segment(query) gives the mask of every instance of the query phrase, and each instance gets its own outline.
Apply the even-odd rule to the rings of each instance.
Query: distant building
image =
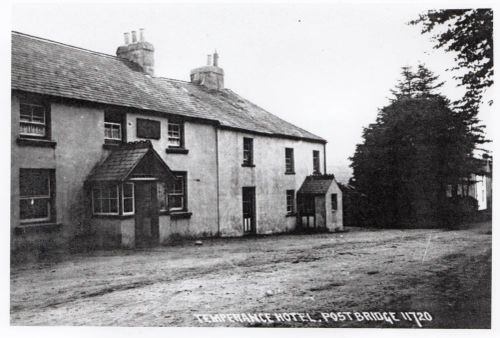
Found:
[[[12,195],[11,212],[12,248],[19,249],[26,245],[67,245],[79,235],[92,234],[98,246],[133,247],[150,243],[167,243],[172,237],[239,236],[247,234],[268,234],[295,230],[301,224],[296,217],[296,194],[308,176],[325,174],[325,140],[273,115],[224,87],[224,75],[217,52],[210,56],[207,65],[191,70],[191,82],[156,77],[154,73],[154,46],[145,41],[142,30],[139,37],[133,32],[125,35],[125,43],[118,49],[115,57],[16,32],[12,32],[12,81],[11,136],[12,144],[11,179]],[[322,228],[332,230],[342,228],[342,197],[333,177],[329,177],[330,184],[324,195],[321,208],[327,208],[326,220],[321,223]],[[329,218],[334,210],[335,218]]]
[[[462,181],[462,183],[457,186],[457,195],[463,197],[467,196],[472,197],[477,200],[478,206],[478,211],[492,210],[492,159],[477,159],[478,168],[480,168],[478,171]],[[452,187],[448,185],[447,194],[448,198],[452,196]]]

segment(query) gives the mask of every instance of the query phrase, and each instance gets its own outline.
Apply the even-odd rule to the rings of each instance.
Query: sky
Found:
[[[328,170],[343,177],[344,182],[348,175],[349,157],[353,155],[356,144],[361,142],[362,129],[375,120],[378,109],[387,104],[390,93],[400,75],[401,67],[406,65],[415,66],[422,61],[446,83],[441,92],[451,99],[458,99],[464,92],[446,69],[455,66],[453,55],[432,48],[433,44],[428,35],[421,35],[419,27],[406,24],[431,6],[427,5],[334,3],[328,4],[258,4],[14,4],[12,15],[12,29],[18,31],[88,49],[114,55],[117,47],[123,43],[123,33],[144,28],[146,40],[155,46],[155,75],[188,81],[190,69],[206,64],[206,55],[217,50],[220,56],[219,63],[225,73],[225,86],[245,97],[272,113],[326,139]],[[479,117],[486,123],[488,135],[491,139],[491,112],[493,108],[484,104]]]

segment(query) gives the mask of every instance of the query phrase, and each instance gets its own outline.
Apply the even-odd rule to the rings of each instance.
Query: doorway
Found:
[[[255,234],[256,232],[255,206],[256,202],[255,195],[255,187],[242,187],[242,195],[243,217],[243,234]]]
[[[154,245],[159,243],[159,219],[157,193],[157,186],[156,181],[150,181],[146,182],[136,181],[135,183],[135,241],[136,247],[144,247]]]

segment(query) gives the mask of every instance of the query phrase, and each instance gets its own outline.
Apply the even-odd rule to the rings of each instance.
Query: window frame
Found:
[[[243,137],[243,159],[242,166],[254,166],[254,139],[249,137]],[[249,154],[247,160],[245,157],[246,152],[247,153]],[[247,146],[249,146],[248,148],[247,150]]]
[[[19,173],[19,221],[21,224],[42,223],[50,222],[54,220],[55,214],[54,206],[55,202],[55,188],[54,171],[53,169],[33,168],[20,168]],[[21,171],[41,172],[46,173],[47,185],[47,195],[29,195],[23,196],[21,190]],[[33,200],[35,199],[40,199],[47,200],[47,217],[40,218],[36,218],[22,219],[21,216],[22,212],[21,201],[24,200]]]
[[[292,215],[296,213],[296,205],[295,190],[293,189],[289,189],[287,190],[286,191],[286,207],[287,215]],[[290,202],[289,199],[291,196],[291,203],[288,202]]]
[[[97,216],[119,216],[120,214],[120,193],[119,189],[120,185],[118,184],[109,184],[103,183],[105,184],[97,184],[93,186],[92,185],[91,191],[92,213],[92,215]],[[117,211],[115,212],[96,212],[95,209],[95,204],[96,202],[94,196],[94,189],[98,188],[99,187],[107,187],[110,189],[114,187],[116,190],[117,195],[116,196],[116,203]],[[108,199],[110,198],[105,198]]]
[[[174,176],[178,179],[178,178],[182,178],[182,193],[178,193],[172,192],[174,188],[174,186],[172,186],[170,191],[167,191],[166,195],[167,201],[167,210],[170,212],[187,211],[188,209],[187,198],[187,172],[173,172]],[[182,196],[182,207],[174,207],[176,208],[171,207],[170,198],[171,195],[178,196]]]
[[[184,122],[180,121],[173,121],[169,120],[167,124],[167,144],[168,148],[179,149],[181,149],[185,147],[184,134]],[[173,126],[178,126],[178,136],[172,136],[171,133],[171,127]],[[178,139],[178,145],[176,144],[171,143],[171,139]]]
[[[135,213],[135,184],[132,182],[124,182],[121,186],[122,191],[121,198],[121,207],[122,215],[134,215]],[[132,211],[125,212],[125,199],[131,199],[132,201]],[[132,193],[131,197],[125,197],[125,188],[124,190],[125,185],[130,185],[132,188]]]
[[[114,109],[105,109],[104,112],[104,143],[110,145],[117,145],[122,143],[126,141],[127,128],[126,127],[126,112],[121,111]],[[119,132],[120,133],[119,138],[114,138],[112,128],[111,131],[111,137],[106,137],[106,131],[108,127],[118,126]]]
[[[122,123],[113,122],[109,122],[105,121],[104,124],[104,140],[115,141],[121,141],[123,140]],[[106,131],[108,126],[114,127],[112,126],[118,126],[119,128],[119,134],[120,134],[118,138],[108,137],[106,135]],[[111,136],[113,133],[111,128],[111,130]]]
[[[27,94],[25,95],[20,95],[19,99],[18,128],[18,137],[21,139],[50,140],[51,136],[51,124],[50,103],[46,101],[43,97],[36,95]],[[39,107],[43,108],[44,124],[31,121],[21,121],[21,105],[29,106]],[[21,124],[25,124],[40,125],[44,125],[44,135],[37,134],[31,133],[21,133]],[[32,117],[32,110],[31,115]]]
[[[294,148],[285,148],[285,174],[293,174],[295,173],[294,154]],[[289,162],[290,159],[290,164]]]
[[[313,150],[313,174],[316,175],[320,175],[321,173],[320,153],[320,151],[318,150]]]

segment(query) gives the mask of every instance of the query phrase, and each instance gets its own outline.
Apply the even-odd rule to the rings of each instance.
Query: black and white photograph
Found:
[[[3,7],[9,17],[2,26],[2,107],[8,119],[2,124],[4,177],[3,194],[6,326],[11,330],[62,328],[162,328],[158,336],[167,337],[170,328],[204,328],[196,335],[212,334],[219,328],[242,329],[247,335],[294,333],[283,329],[308,329],[303,334],[348,335],[356,329],[384,329],[377,334],[435,329],[479,329],[482,334],[494,333],[492,254],[494,127],[494,6],[492,2],[331,1],[327,2],[156,2],[15,2]]]

